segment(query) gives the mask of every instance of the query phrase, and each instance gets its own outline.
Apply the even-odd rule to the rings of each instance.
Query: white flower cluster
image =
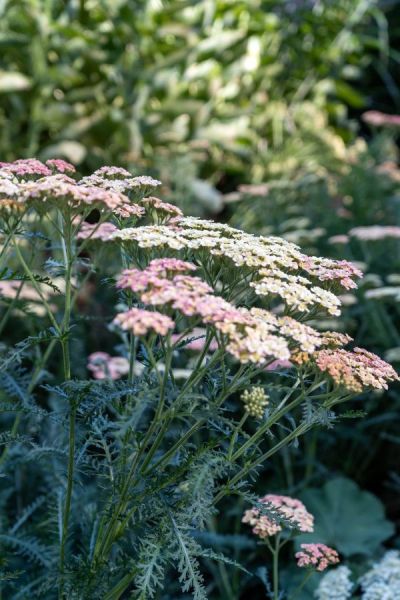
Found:
[[[399,600],[400,596],[400,555],[399,551],[389,551],[384,556],[382,560],[374,564],[372,568],[366,574],[361,577],[359,581],[362,591],[362,600]]]
[[[345,566],[341,566],[329,571],[321,580],[314,594],[315,598],[318,600],[347,600],[351,597],[353,586],[350,578],[351,572],[349,568]]]
[[[272,237],[255,236],[233,228],[227,225],[190,217],[178,218],[165,225],[145,226],[133,228],[126,228],[110,235],[108,241],[136,242],[140,248],[168,248],[176,251],[187,250],[208,250],[210,255],[228,260],[229,264],[245,270],[254,278],[251,284],[257,295],[270,297],[276,295],[284,299],[287,305],[296,311],[307,312],[315,308],[323,308],[330,314],[339,315],[340,300],[335,294],[315,284],[315,280],[328,281],[347,287],[351,277],[357,274],[350,263],[342,264],[331,260],[309,257],[303,254],[297,246],[283,239]],[[308,277],[302,276],[304,272]]]

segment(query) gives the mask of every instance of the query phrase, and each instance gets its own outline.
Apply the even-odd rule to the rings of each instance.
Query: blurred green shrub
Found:
[[[351,126],[346,118],[346,107],[362,108],[364,99],[352,84],[371,61],[376,48],[385,46],[384,38],[370,36],[370,23],[384,19],[373,0],[245,0],[180,0],[139,2],[134,0],[74,0],[67,3],[56,0],[6,0],[0,3],[0,40],[1,50],[0,91],[0,153],[5,160],[34,155],[44,158],[58,154],[79,164],[83,172],[112,161],[132,167],[144,164],[162,171],[163,180],[178,188],[185,162],[192,161],[193,181],[200,175],[227,190],[244,181],[260,181],[283,170],[287,177],[301,166],[314,169],[322,162],[330,160],[343,138],[351,138]],[[196,186],[183,191],[202,201]],[[183,159],[171,170],[170,160]]]

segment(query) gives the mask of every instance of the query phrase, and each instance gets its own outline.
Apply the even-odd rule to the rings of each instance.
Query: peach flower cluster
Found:
[[[351,391],[356,392],[360,392],[365,388],[373,388],[378,390],[387,389],[389,381],[398,381],[399,377],[393,367],[381,359],[376,355],[364,349],[355,347],[353,351],[348,351],[341,348],[337,349],[323,349],[316,352],[315,357],[316,364],[321,371],[328,372],[330,376],[338,386],[342,386]]]
[[[307,567],[315,569],[320,572],[325,570],[329,566],[334,565],[340,562],[337,551],[321,543],[305,543],[300,545],[302,550],[296,553],[297,565],[300,567]]]
[[[113,322],[115,324],[123,329],[131,332],[137,336],[142,336],[146,335],[151,331],[160,335],[165,336],[170,330],[174,328],[174,322],[171,318],[156,311],[152,311],[136,308],[132,308],[125,312],[117,314]]]
[[[259,502],[266,505],[277,518],[273,519],[266,515],[260,513],[260,509],[254,508],[245,511],[241,522],[249,524],[252,528],[253,533],[262,539],[275,535],[282,531],[282,526],[279,522],[279,519],[289,522],[291,526],[301,532],[308,533],[313,532],[314,526],[314,516],[308,512],[305,506],[300,500],[287,496],[281,495],[269,494],[259,499]]]

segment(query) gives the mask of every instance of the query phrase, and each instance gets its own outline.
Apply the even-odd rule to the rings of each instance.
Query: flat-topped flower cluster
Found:
[[[114,243],[121,247],[128,261],[138,266],[124,270],[118,278],[117,286],[148,307],[144,308],[131,304],[129,310],[116,316],[113,324],[139,337],[151,333],[164,336],[181,326],[182,319],[188,323],[188,333],[199,326],[205,327],[208,347],[228,353],[243,364],[250,363],[267,366],[275,360],[300,367],[309,366],[329,375],[335,384],[357,393],[366,387],[378,389],[386,388],[388,382],[397,379],[395,371],[378,357],[361,349],[350,351],[342,349],[351,339],[346,335],[334,333],[321,333],[304,322],[305,318],[316,317],[321,310],[335,316],[341,312],[338,292],[356,287],[355,279],[363,274],[353,263],[305,255],[298,246],[278,237],[254,236],[220,223],[183,216],[180,209],[153,196],[144,197],[161,183],[147,176],[133,177],[124,169],[106,166],[79,180],[72,165],[62,160],[54,159],[43,163],[35,159],[0,164],[0,207],[32,207],[40,212],[68,207],[73,212],[76,243],[94,241],[101,244]],[[94,208],[99,209],[102,216],[97,224],[85,222],[84,217]],[[157,224],[130,225],[145,216]],[[164,257],[149,260],[155,253]],[[127,228],[123,226],[125,218],[129,219]]]
[[[135,197],[140,198],[160,185],[160,182],[149,177],[132,177],[130,173],[122,169],[111,167],[104,167],[97,170],[92,176],[74,180],[75,168],[70,164],[60,159],[48,160],[45,164],[36,159],[21,159],[12,163],[0,162],[0,208],[7,207],[13,202],[20,207],[29,207],[33,205],[39,211],[47,211],[47,205],[55,206],[61,209],[68,207],[79,211],[83,208],[96,208],[102,212],[122,218],[135,217],[141,217],[146,213],[146,208],[132,201]],[[149,208],[153,206],[151,199],[147,204]],[[175,215],[181,212],[176,208]],[[170,210],[168,204],[164,211]]]
[[[286,315],[280,316],[266,309],[255,307],[238,307],[221,297],[216,295],[210,285],[197,276],[186,274],[198,268],[192,263],[174,258],[153,259],[145,269],[125,269],[117,280],[117,288],[131,292],[144,304],[169,312],[169,317],[155,310],[132,309],[117,316],[114,322],[138,335],[144,335],[151,330],[164,335],[175,326],[171,316],[175,312],[189,319],[201,320],[202,324],[213,328],[222,347],[240,362],[261,364],[270,362],[275,359],[285,361],[290,360],[298,365],[311,364],[323,372],[327,372],[336,384],[356,392],[362,391],[365,386],[380,389],[387,387],[387,382],[398,378],[393,368],[373,354],[358,348],[353,351],[346,351],[341,347],[351,341],[348,335],[331,332],[322,333],[308,325]]]

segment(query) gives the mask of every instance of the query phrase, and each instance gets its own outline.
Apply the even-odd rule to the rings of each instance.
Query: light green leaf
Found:
[[[315,516],[315,526],[314,533],[302,535],[298,539],[299,543],[316,542],[324,543],[334,548],[344,555],[349,556],[358,554],[365,555],[373,555],[380,545],[394,533],[394,525],[385,518],[383,503],[371,493],[361,490],[355,482],[342,476],[329,481],[322,489],[309,489],[301,497],[307,508]]]

